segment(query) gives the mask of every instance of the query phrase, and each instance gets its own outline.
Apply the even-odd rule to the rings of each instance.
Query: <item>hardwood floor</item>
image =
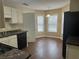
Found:
[[[29,47],[23,50],[26,51],[27,51],[32,55],[30,59],[63,59],[62,56],[62,40],[53,38],[38,38],[35,43],[29,43]]]

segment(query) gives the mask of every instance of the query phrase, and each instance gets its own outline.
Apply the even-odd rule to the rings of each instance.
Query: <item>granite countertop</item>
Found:
[[[0,55],[0,59],[27,59],[32,56],[28,53],[24,51],[16,49],[13,49],[9,51],[4,54]]]
[[[18,49],[8,45],[6,45],[2,43],[0,43],[0,59],[27,59],[31,57],[31,53],[30,55],[27,51],[22,50],[18,50]]]
[[[4,32],[11,31],[22,30],[20,29],[10,29],[2,28],[1,30],[0,28],[0,32]]]
[[[77,46],[79,46],[79,37],[69,37],[67,40],[66,44]]]
[[[7,32],[2,32],[2,35],[0,31],[0,38],[6,37],[19,34],[25,32],[29,32],[27,31],[5,31]]]

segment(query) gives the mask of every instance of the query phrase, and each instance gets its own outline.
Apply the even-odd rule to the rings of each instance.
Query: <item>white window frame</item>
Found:
[[[63,31],[64,23],[64,11],[62,14],[62,19],[61,30],[61,37],[63,35]]]
[[[45,24],[44,24],[44,16],[37,16],[37,30],[38,32],[44,32],[44,26]],[[39,23],[38,20],[40,20],[39,17],[43,17],[43,20],[42,19],[43,23]],[[40,26],[42,26],[42,29],[39,29]],[[41,25],[39,26],[39,25]]]
[[[58,21],[57,23],[58,19],[58,15],[52,15],[48,17],[48,32],[57,32],[57,27]],[[53,17],[51,16],[56,16],[57,17],[56,22],[56,24],[52,24],[51,22],[51,26],[54,25],[56,25],[56,29],[52,30],[49,29],[50,24],[49,23],[49,17]]]

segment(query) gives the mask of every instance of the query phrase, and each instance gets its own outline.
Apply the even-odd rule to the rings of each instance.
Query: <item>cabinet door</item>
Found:
[[[17,41],[17,36],[15,35],[13,36],[6,37],[4,38],[0,38],[0,43],[2,43],[13,47],[18,48]]]
[[[0,28],[4,28],[5,26],[4,21],[4,17],[3,6],[2,0],[0,0]]]
[[[23,23],[23,18],[22,11],[20,10],[17,11],[18,15],[18,23],[22,23],[21,24]]]
[[[8,40],[8,45],[13,47],[18,48],[17,41],[17,36],[15,34],[14,36],[10,36]]]
[[[1,43],[8,45],[8,40],[6,36],[5,38],[1,38],[0,40],[0,44]]]
[[[11,18],[11,7],[5,6],[4,7],[4,17],[7,18]]]
[[[66,59],[79,59],[79,47],[74,45],[67,45],[67,49],[65,50],[67,50],[66,55]]]
[[[12,8],[12,19],[11,23],[18,23],[17,16],[17,10],[18,9]]]

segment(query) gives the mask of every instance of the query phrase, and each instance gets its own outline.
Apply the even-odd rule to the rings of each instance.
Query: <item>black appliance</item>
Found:
[[[78,37],[79,35],[79,12],[65,12],[64,15],[64,23],[63,36],[63,56],[65,59],[66,55],[66,42],[69,37],[74,37],[74,36]]]
[[[18,48],[19,49],[21,49],[26,48],[28,43],[27,42],[27,32],[25,31],[23,32],[22,32],[18,34],[17,35]]]

